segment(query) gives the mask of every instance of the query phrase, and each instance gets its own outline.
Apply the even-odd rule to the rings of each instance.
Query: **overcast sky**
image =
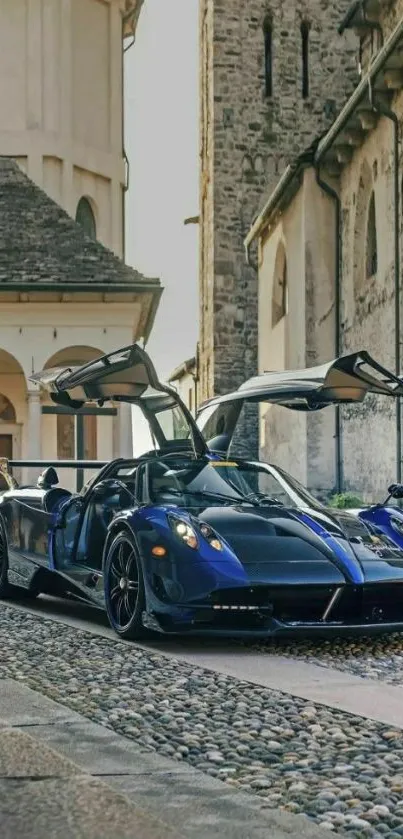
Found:
[[[128,52],[125,59],[126,87],[126,150],[130,163],[130,187],[126,205],[126,260],[148,277],[160,277],[164,291],[148,348],[160,375],[165,377],[181,362],[195,354],[198,331],[198,225],[183,226],[184,218],[198,214],[198,0],[145,0],[139,23],[135,44]]]

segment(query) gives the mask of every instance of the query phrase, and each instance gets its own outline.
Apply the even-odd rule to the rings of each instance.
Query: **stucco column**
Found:
[[[119,457],[131,458],[133,454],[132,427],[132,410],[130,404],[123,403],[119,406],[118,413],[119,445]]]
[[[27,422],[24,431],[24,460],[37,460],[41,459],[42,443],[41,414],[40,391],[29,391],[27,397]],[[36,467],[30,468],[27,467],[23,469],[23,483],[36,483],[41,468]]]

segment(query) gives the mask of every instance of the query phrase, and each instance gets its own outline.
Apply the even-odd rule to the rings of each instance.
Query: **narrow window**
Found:
[[[62,460],[65,459],[69,460],[75,458],[75,419],[73,415],[67,414],[59,414],[57,417],[57,457]]]
[[[84,459],[89,460],[97,460],[97,415],[84,415]]]
[[[304,20],[301,25],[302,60],[302,95],[303,99],[307,99],[309,96],[309,43],[310,25]]]
[[[76,222],[82,226],[86,234],[91,238],[95,240],[96,238],[96,225],[94,213],[88,198],[82,197],[78,204],[76,214]]]
[[[360,78],[362,76],[363,68],[363,64],[364,42],[364,38],[360,36],[359,43],[359,49],[358,66],[358,70]]]
[[[269,99],[273,94],[273,54],[272,50],[273,38],[273,30],[271,17],[265,19],[263,30],[264,32],[264,54],[265,86],[265,94]]]
[[[284,249],[280,247],[276,263],[272,297],[272,329],[288,314],[288,293],[287,270],[287,263]]]
[[[367,230],[366,243],[366,275],[368,279],[377,273],[378,265],[377,242],[376,219],[375,197],[374,192],[372,192],[368,208]]]

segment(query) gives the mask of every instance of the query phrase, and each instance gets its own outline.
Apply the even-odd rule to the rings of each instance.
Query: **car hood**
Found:
[[[255,507],[240,505],[232,507],[214,507],[206,509],[197,517],[210,525],[229,545],[243,565],[257,569],[277,568],[280,579],[286,567],[293,566],[293,571],[304,566],[311,578],[315,577],[315,567],[322,570],[324,564],[329,563],[351,582],[358,582],[365,575],[368,564],[373,567],[380,561],[391,566],[391,572],[385,570],[384,577],[396,576],[396,567],[403,578],[403,553],[385,537],[374,536],[364,523],[345,513],[335,515],[316,511],[290,509],[276,505]],[[370,567],[368,579],[372,572]]]

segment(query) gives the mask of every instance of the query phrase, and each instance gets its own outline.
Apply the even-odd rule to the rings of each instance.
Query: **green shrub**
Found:
[[[330,507],[341,509],[352,509],[362,507],[366,505],[361,498],[350,492],[344,492],[346,493],[336,494],[330,497],[328,504],[329,508]]]

